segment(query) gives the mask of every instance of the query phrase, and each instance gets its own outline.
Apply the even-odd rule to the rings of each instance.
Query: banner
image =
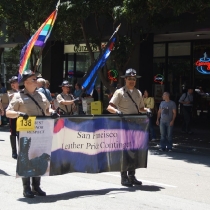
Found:
[[[61,118],[57,120],[47,119],[36,119],[36,131],[26,131],[20,132],[19,148],[20,148],[17,165],[17,176],[47,176],[60,175],[73,172],[93,173],[97,173],[113,171],[119,171],[134,170],[137,168],[147,168],[148,138],[148,120],[147,116],[139,115],[126,115],[122,117],[113,115],[85,116],[77,116],[79,115],[66,118]]]

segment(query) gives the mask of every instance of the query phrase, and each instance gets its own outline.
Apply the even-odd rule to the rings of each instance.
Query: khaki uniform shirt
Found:
[[[43,116],[42,112],[40,109],[30,97],[25,94],[29,94],[27,90],[25,89],[24,88],[23,92],[14,93],[14,95],[8,106],[7,110],[15,111],[19,111],[27,114],[30,116]],[[45,115],[49,115],[49,110],[50,104],[45,95],[42,93],[35,91],[33,95],[31,95],[34,99],[44,111]]]
[[[14,93],[20,92],[14,89],[12,89],[8,91],[7,90],[9,101],[10,102],[14,95]]]
[[[69,94],[66,94],[62,93],[58,95],[57,96],[56,98],[59,104],[59,108],[60,108],[66,112],[66,113],[70,114],[71,113],[72,115],[75,109],[75,104],[64,105],[60,103],[63,101],[68,100],[74,100],[74,99],[73,95]]]
[[[9,102],[8,94],[6,93],[2,93],[4,94],[0,94],[0,98],[1,98],[2,105],[4,109],[8,106]]]
[[[135,102],[138,107],[138,109],[144,108],[144,104],[142,96],[142,94],[138,89],[134,88],[132,92],[125,86],[121,88],[115,91],[115,92],[109,103],[113,103],[117,108],[120,111],[124,113],[122,114],[138,114],[138,113],[137,109],[135,105],[127,93],[127,91],[129,92],[132,98]]]

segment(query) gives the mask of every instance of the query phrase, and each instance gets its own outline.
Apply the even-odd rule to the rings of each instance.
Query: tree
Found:
[[[104,0],[73,0],[69,1],[63,1],[59,8],[58,15],[53,31],[54,39],[62,40],[66,43],[76,44],[85,43],[89,52],[91,63],[95,60],[92,50],[91,45],[98,46],[99,50],[102,50],[101,43],[108,40],[112,33],[107,34],[107,29],[112,32],[121,21],[123,30],[120,29],[114,51],[111,54],[111,61],[119,72],[119,76],[123,74],[137,46],[147,39],[148,34],[166,25],[176,23],[182,20],[182,15],[188,13],[196,17],[196,20],[203,20],[210,6],[210,2],[205,0],[192,0],[190,1],[172,0],[114,0],[110,1]],[[58,0],[51,0],[47,1],[39,0],[0,0],[0,25],[3,21],[7,25],[7,29],[4,33],[6,41],[13,40],[19,35],[27,42],[43,22],[55,8]],[[108,87],[106,67],[101,72],[101,79],[104,85]],[[33,49],[31,60],[32,69],[34,67],[37,55]]]
[[[46,1],[40,0],[0,0],[0,24],[7,29],[1,32],[1,36],[3,36],[6,42],[21,42],[17,38],[21,37],[22,42],[23,46],[27,42],[40,26],[46,19],[55,8],[57,0],[50,0]],[[38,56],[38,51],[33,48],[30,59],[30,63],[31,69],[34,69]]]

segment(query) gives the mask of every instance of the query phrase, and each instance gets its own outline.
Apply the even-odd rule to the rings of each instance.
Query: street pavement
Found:
[[[102,209],[106,210],[111,209],[121,210],[128,209],[143,209],[150,210],[154,209],[167,210],[198,210],[205,210],[210,209],[210,198],[209,194],[210,188],[210,158],[209,147],[204,147],[208,142],[208,138],[200,136],[202,134],[208,134],[209,130],[205,130],[194,129],[195,134],[191,136],[180,134],[178,125],[174,130],[175,146],[173,152],[159,152],[158,147],[159,141],[150,143],[148,158],[148,167],[145,169],[136,169],[136,177],[143,182],[143,186],[136,186],[129,188],[121,186],[119,172],[112,172],[96,174],[74,173],[58,176],[43,177],[41,185],[42,189],[47,192],[47,197],[35,197],[34,199],[24,198],[22,194],[22,186],[21,179],[15,177],[16,161],[11,158],[11,151],[9,139],[9,129],[7,125],[0,128],[0,206],[0,210],[41,209],[45,210],[64,209],[89,210]],[[205,144],[199,142],[198,138],[205,139]],[[192,144],[193,139],[197,139],[196,144]],[[190,141],[184,145],[184,140]],[[157,134],[159,129],[155,127]]]

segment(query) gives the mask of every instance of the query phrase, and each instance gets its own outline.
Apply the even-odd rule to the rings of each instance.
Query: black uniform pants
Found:
[[[127,171],[122,171],[121,173],[121,177],[134,176],[135,174],[135,170],[131,171],[128,171],[128,174]]]
[[[9,120],[10,124],[10,128],[11,136],[17,136],[16,125],[17,118],[13,119],[11,119]]]

